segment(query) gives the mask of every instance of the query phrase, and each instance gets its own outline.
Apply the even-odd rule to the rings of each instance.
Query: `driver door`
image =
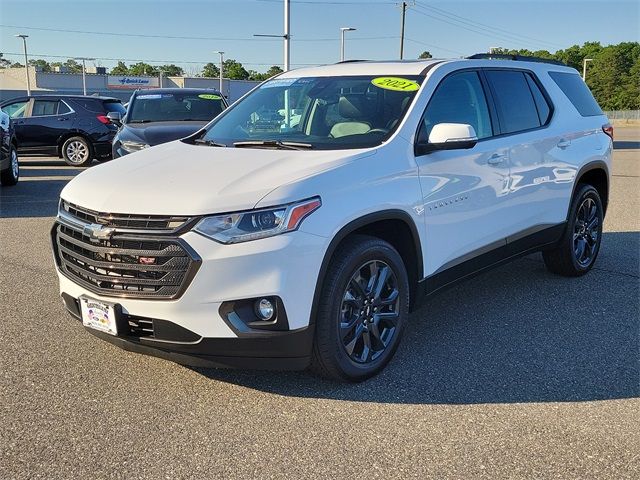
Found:
[[[440,150],[416,157],[422,190],[426,229],[427,264],[425,274],[429,276],[474,258],[493,249],[506,245],[506,237],[509,231],[508,220],[503,213],[507,202],[510,170],[508,152],[508,139],[493,137],[495,117],[492,113],[479,71],[465,70],[445,77],[434,92],[423,115],[417,137],[418,142],[428,141],[429,134],[434,125],[441,123],[458,123],[471,125],[475,130],[479,141],[472,149]]]

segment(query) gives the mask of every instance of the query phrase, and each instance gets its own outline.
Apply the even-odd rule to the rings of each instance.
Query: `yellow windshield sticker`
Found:
[[[197,96],[200,98],[210,100],[220,100],[221,98],[221,96],[214,94],[201,94]]]
[[[405,91],[409,92],[418,90],[421,86],[419,84],[413,81],[404,78],[396,77],[377,77],[372,80],[371,83],[376,86],[380,88],[397,91]]]

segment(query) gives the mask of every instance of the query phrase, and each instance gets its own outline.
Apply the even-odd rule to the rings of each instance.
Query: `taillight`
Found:
[[[606,124],[602,126],[602,128],[603,132],[607,135],[613,140],[614,138],[614,129],[612,125],[610,124]]]
[[[111,123],[109,118],[107,116],[103,115],[99,115],[95,118],[97,118],[97,120],[104,124],[109,124]]]

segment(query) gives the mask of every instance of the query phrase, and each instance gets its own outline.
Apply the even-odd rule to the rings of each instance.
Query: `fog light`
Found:
[[[272,319],[274,315],[275,310],[274,306],[270,300],[266,298],[263,298],[258,301],[256,301],[255,306],[255,311],[257,316],[262,320],[267,321]]]

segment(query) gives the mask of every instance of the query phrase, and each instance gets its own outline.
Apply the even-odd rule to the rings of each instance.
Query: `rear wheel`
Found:
[[[68,138],[64,143],[62,149],[62,154],[66,163],[71,166],[88,166],[91,162],[93,158],[93,150],[90,143],[84,138],[79,136]]]
[[[10,161],[9,167],[0,173],[0,181],[2,185],[7,186],[12,186],[18,183],[19,177],[19,164],[17,152],[16,148],[12,145],[9,155]]]
[[[564,236],[560,243],[557,247],[543,252],[544,263],[550,271],[565,276],[579,276],[588,272],[594,266],[600,247],[603,224],[603,212],[602,203],[598,192],[593,186],[584,184],[579,186],[572,203],[569,218]]]
[[[377,238],[357,235],[348,240],[336,252],[327,272],[322,290],[316,321],[316,333],[312,358],[312,369],[323,376],[339,380],[362,381],[379,372],[391,359],[400,341],[408,315],[409,307],[409,287],[407,273],[400,255],[390,244]]]

